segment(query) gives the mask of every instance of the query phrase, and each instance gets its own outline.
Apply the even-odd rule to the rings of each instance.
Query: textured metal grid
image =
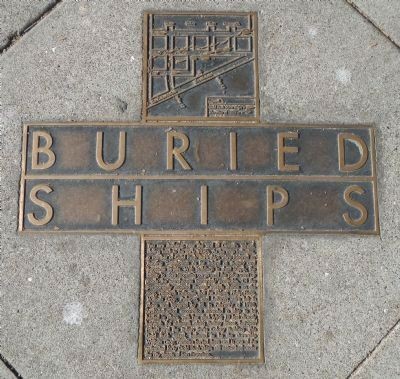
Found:
[[[260,276],[259,245],[257,240],[198,240],[148,240],[144,242],[143,253],[144,268],[143,272],[144,286],[143,290],[142,341],[141,359],[145,361],[170,360],[238,360],[260,361],[261,357],[262,336],[260,322]]]

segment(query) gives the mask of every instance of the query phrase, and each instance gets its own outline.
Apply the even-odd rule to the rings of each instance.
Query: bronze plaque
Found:
[[[141,233],[141,301],[138,358],[141,363],[264,363],[262,255],[261,236],[271,232],[294,232],[379,234],[374,130],[371,126],[259,124],[259,113],[257,13],[252,12],[145,12],[143,30],[143,94],[142,123],[37,123],[24,126],[19,213],[19,232],[92,232]]]
[[[143,120],[167,120],[176,121],[199,120],[223,120],[254,121],[259,118],[259,106],[257,72],[257,13],[247,12],[153,12],[145,14],[144,31],[143,82]]]
[[[245,230],[254,233],[289,231],[296,232],[330,232],[372,234],[379,234],[376,187],[374,132],[372,128],[359,126],[315,126],[277,125],[198,127],[98,123],[90,124],[26,125],[24,132],[24,150],[20,208],[20,230],[40,232],[78,231],[143,232],[173,231],[202,232],[228,231],[232,232]]]
[[[141,363],[264,363],[262,254],[261,236],[271,232],[293,232],[379,234],[374,128],[369,126],[260,124],[259,116],[257,13],[251,12],[173,12],[145,12],[143,30],[143,94],[142,123],[37,123],[24,126],[19,215],[19,232],[91,232],[140,233],[142,242],[140,334],[138,356]]]
[[[261,241],[256,236],[222,236],[218,237],[184,236],[161,236],[154,235],[142,237],[142,274],[141,313],[139,351],[139,360],[143,363],[173,363],[186,362],[262,363],[264,359],[263,346],[262,262]]]

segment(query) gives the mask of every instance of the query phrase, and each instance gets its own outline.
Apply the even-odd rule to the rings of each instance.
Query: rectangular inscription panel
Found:
[[[27,176],[45,175],[74,177],[85,175],[112,175],[149,178],[173,176],[186,177],[200,176],[227,177],[242,175],[258,178],[266,175],[303,177],[312,176],[332,176],[340,178],[357,177],[371,177],[373,169],[373,129],[366,127],[314,126],[310,127],[291,125],[230,126],[206,127],[194,124],[190,127],[146,125],[141,124],[125,125],[112,125],[106,123],[82,125],[30,125],[25,132],[27,146],[26,171]],[[49,157],[46,153],[46,138],[52,141],[50,150],[55,154],[54,162],[46,163]],[[341,146],[346,165],[344,171],[339,168],[339,150]],[[182,152],[175,154],[169,168],[167,156],[172,157],[174,148]],[[360,167],[347,172],[347,167],[360,161]],[[42,152],[36,152],[36,145],[39,141]],[[118,164],[119,151],[123,160]],[[187,141],[187,147],[181,149],[182,144]],[[341,144],[339,140],[340,136],[344,137]],[[168,140],[171,145],[168,153]]]
[[[143,118],[149,120],[201,120],[218,121],[225,120],[256,121],[259,116],[259,105],[257,75],[257,20],[256,13],[250,12],[155,12],[145,14],[144,32],[143,77]]]
[[[175,363],[181,360],[188,362],[262,363],[264,359],[263,346],[262,257],[260,240],[253,236],[225,236],[206,238],[202,237],[153,235],[142,238],[142,274],[141,317],[139,348],[139,360],[143,363]]]
[[[100,231],[131,232],[184,230],[189,231],[226,231],[249,230],[262,233],[274,231],[373,233],[379,233],[377,208],[374,139],[373,129],[368,127],[272,125],[261,125],[254,127],[222,126],[218,127],[171,127],[137,124],[115,125],[103,124],[26,125],[24,133],[24,150],[20,205],[20,230],[33,231]]]

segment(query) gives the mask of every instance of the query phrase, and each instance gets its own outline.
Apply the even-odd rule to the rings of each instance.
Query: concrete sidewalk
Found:
[[[400,378],[400,220],[398,208],[400,203],[400,8],[397,1],[334,1],[302,0],[148,1],[120,0],[0,1],[0,297],[0,353],[23,378],[343,378]],[[18,193],[21,164],[22,122],[45,120],[124,121],[139,120],[141,112],[142,12],[149,9],[257,11],[259,15],[259,51],[261,118],[265,121],[307,123],[374,123],[377,128],[378,181],[381,237],[302,235],[270,235],[265,238],[265,365],[137,365],[137,353],[140,270],[139,240],[136,236],[116,235],[17,235]],[[1,361],[0,378],[16,376]],[[14,39],[16,32],[23,35]]]

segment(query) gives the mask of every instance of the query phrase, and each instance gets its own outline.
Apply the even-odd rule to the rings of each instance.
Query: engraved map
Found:
[[[260,329],[260,280],[258,248],[258,242],[254,240],[146,240],[144,247],[144,290],[142,357],[142,361],[191,359],[204,360],[242,360],[261,361],[262,335]]]
[[[144,119],[226,119],[253,120],[258,117],[258,99],[256,78],[257,44],[256,15],[252,13],[219,13],[167,14],[150,13],[146,15],[145,38],[147,45],[144,60],[145,82]]]

